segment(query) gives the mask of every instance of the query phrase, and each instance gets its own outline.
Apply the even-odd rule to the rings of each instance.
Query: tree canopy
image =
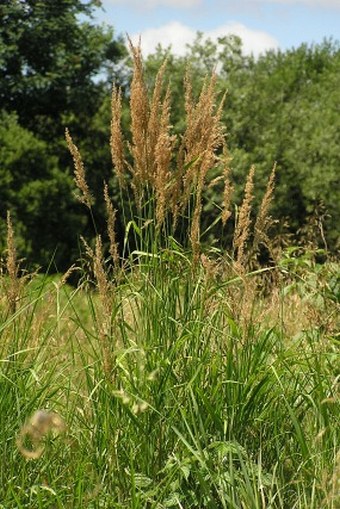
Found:
[[[82,213],[73,195],[71,174],[72,166],[64,140],[65,125],[70,127],[75,135],[83,140],[84,146],[91,135],[92,148],[102,142],[101,131],[91,122],[107,93],[106,88],[115,63],[125,55],[125,48],[119,39],[114,38],[113,29],[95,25],[90,15],[101,3],[97,1],[66,0],[62,2],[51,0],[13,0],[0,3],[0,156],[1,218],[5,219],[7,207],[11,209],[21,235],[22,255],[29,261],[46,267],[55,249],[55,263],[59,269],[64,269],[69,263],[70,254],[76,249],[76,230],[83,223]]]
[[[0,109],[17,112],[21,126],[30,129],[44,138],[48,137],[52,140],[56,133],[63,132],[63,121],[68,120],[71,115],[77,119],[79,123],[95,112],[98,107],[98,92],[102,87],[92,79],[104,71],[111,62],[122,56],[122,45],[113,38],[113,30],[94,25],[91,21],[91,14],[98,2],[92,0],[87,3],[76,0],[66,0],[62,2],[56,2],[52,0],[14,0],[0,5],[0,30]]]

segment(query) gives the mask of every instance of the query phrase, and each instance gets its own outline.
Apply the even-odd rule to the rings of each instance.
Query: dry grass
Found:
[[[275,186],[276,164],[274,164],[273,168],[269,177],[266,188],[259,210],[254,227],[253,251],[256,252],[261,242],[268,247],[269,247],[271,243],[268,237],[267,233],[272,225],[273,221],[269,214],[270,207],[273,199]]]
[[[15,312],[20,295],[20,282],[18,277],[18,273],[19,267],[17,260],[16,248],[14,238],[14,232],[10,213],[8,210],[7,215],[7,250],[6,265],[7,271],[9,278],[9,283],[7,286],[6,291],[10,313],[14,313]]]
[[[85,169],[80,153],[77,147],[74,143],[67,127],[65,131],[65,136],[68,147],[71,154],[73,158],[74,164],[74,169],[75,181],[76,185],[80,192],[80,196],[77,196],[80,202],[84,204],[90,209],[93,203],[93,198],[91,194],[87,183]]]
[[[233,245],[235,253],[235,266],[238,273],[244,273],[246,266],[246,244],[249,239],[250,234],[251,218],[250,216],[252,208],[252,203],[253,199],[255,167],[252,166],[247,177],[243,201],[238,212],[236,225],[234,234]]]
[[[109,244],[109,251],[113,262],[115,267],[119,267],[119,248],[118,244],[116,240],[116,230],[115,232],[116,218],[117,210],[113,208],[113,206],[109,196],[108,186],[105,182],[104,189],[104,197],[106,206],[107,218],[107,230],[110,243]]]
[[[113,86],[111,104],[111,132],[110,139],[111,155],[113,166],[115,169],[119,184],[121,188],[125,187],[125,177],[124,173],[125,169],[125,165],[123,139],[121,127],[122,101],[121,90]]]

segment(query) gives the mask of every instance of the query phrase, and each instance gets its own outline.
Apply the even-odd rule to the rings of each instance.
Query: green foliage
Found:
[[[18,237],[18,247],[20,256],[25,258],[27,265],[45,265],[52,261],[53,253],[56,251],[53,261],[57,267],[63,266],[68,257],[73,257],[77,254],[76,239],[73,232],[81,229],[84,223],[80,208],[73,196],[73,182],[71,176],[58,168],[58,160],[55,156],[51,156],[46,142],[39,139],[31,132],[19,125],[15,114],[3,114],[0,118],[0,190],[1,216],[6,218],[6,210],[12,211]],[[4,246],[5,234],[1,238],[1,245]],[[4,234],[4,222],[1,229]]]
[[[1,97],[0,108],[18,112],[20,124],[46,139],[53,140],[57,134],[63,134],[65,119],[69,122],[70,113],[79,125],[92,115],[97,108],[102,86],[92,80],[95,76],[104,72],[109,64],[122,54],[118,41],[113,41],[113,31],[96,26],[85,18],[90,16],[98,2],[91,1],[86,3],[76,0],[68,0],[57,4],[51,0],[45,1],[29,0],[21,1],[15,0],[1,5],[0,16],[2,20],[0,31],[0,67]]]
[[[80,135],[84,141],[85,155],[89,154],[89,168],[94,175],[103,144],[102,127],[91,121],[108,91],[108,79],[116,75],[115,61],[124,55],[122,42],[113,38],[113,30],[94,25],[91,18],[94,8],[100,6],[100,2],[93,0],[88,2],[69,0],[63,2],[28,0],[22,1],[14,0],[0,4],[0,126],[1,218],[6,218],[6,209],[11,209],[14,220],[18,222],[16,230],[19,237],[18,248],[21,256],[36,265],[49,266],[53,252],[57,249],[55,261],[59,270],[67,268],[76,257],[77,231],[91,229],[79,215],[79,209],[72,196],[72,162],[69,157],[64,140],[65,125],[70,127],[75,135]],[[107,156],[103,162],[104,172],[92,182],[95,190],[101,189],[103,178],[108,178],[111,167]]]
[[[312,326],[293,340],[277,322],[274,327],[266,328],[254,322],[245,330],[229,310],[231,282],[227,287],[209,279],[203,269],[193,274],[190,258],[177,247],[177,251],[158,253],[158,258],[146,258],[143,267],[131,267],[114,288],[112,316],[103,316],[99,296],[84,284],[75,290],[61,284],[60,280],[36,277],[27,284],[16,314],[6,316],[6,301],[1,300],[0,399],[0,439],[1,463],[8,466],[0,471],[0,496],[3,507],[73,507],[142,509],[149,508],[283,509],[294,507],[301,509],[335,509],[337,505],[336,485],[339,412],[336,403],[337,347],[320,328],[316,333]],[[45,437],[43,455],[29,461],[18,452],[16,438],[24,422],[41,408],[57,412],[67,424],[65,434]],[[106,371],[104,341],[111,347],[111,371]],[[294,279],[297,270],[284,263],[282,269]],[[101,331],[103,320],[111,324],[103,338]],[[286,313],[285,291],[282,292],[281,310]],[[302,264],[299,269],[301,276],[305,274]]]

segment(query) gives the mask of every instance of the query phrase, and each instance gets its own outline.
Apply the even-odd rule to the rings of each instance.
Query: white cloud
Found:
[[[143,55],[152,54],[159,43],[165,48],[171,45],[173,52],[178,55],[183,55],[187,52],[186,44],[192,43],[197,35],[195,30],[177,21],[173,21],[157,28],[146,29],[139,34],[132,34],[132,41],[136,43],[141,35]],[[215,41],[220,37],[230,34],[238,35],[243,40],[243,49],[245,54],[249,54],[253,53],[256,56],[268,49],[278,48],[278,41],[268,33],[262,31],[250,29],[239,23],[229,23],[224,25],[219,26],[214,29],[204,32],[204,37],[209,38]]]
[[[149,8],[164,7],[185,8],[200,7],[202,4],[202,0],[105,0],[109,3],[114,4],[124,4],[124,6],[138,7],[140,9]]]
[[[173,21],[157,28],[146,29],[139,34],[134,34],[130,37],[135,44],[141,36],[143,54],[146,55],[153,53],[156,47],[160,43],[165,48],[171,45],[173,52],[178,55],[184,55],[186,52],[186,44],[193,42],[196,32],[191,28],[176,21]]]

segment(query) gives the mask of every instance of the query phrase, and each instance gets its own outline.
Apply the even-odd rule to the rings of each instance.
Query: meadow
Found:
[[[186,131],[180,136],[173,134],[170,123],[171,95],[163,83],[165,64],[159,71],[152,93],[147,90],[139,47],[130,46],[135,66],[130,92],[130,139],[124,140],[121,127],[121,92],[113,89],[110,152],[120,191],[120,209],[114,210],[109,184],[103,183],[103,202],[106,208],[107,232],[98,232],[94,246],[82,239],[82,255],[65,275],[27,274],[16,257],[15,226],[7,213],[7,248],[2,261],[0,307],[0,508],[143,509],[183,508],[188,509],[336,509],[340,505],[339,397],[339,263],[324,250],[308,246],[282,246],[271,234],[270,204],[275,198],[275,164],[268,174],[268,184],[257,210],[253,205],[255,167],[251,167],[245,183],[243,201],[235,207],[232,198],[231,160],[220,119],[224,98],[216,97],[214,76],[205,80],[198,98],[193,97],[189,73],[185,78]],[[223,181],[223,202],[213,228],[221,227],[221,245],[203,243],[208,231],[201,231],[206,190]],[[95,200],[87,183],[85,165],[71,133],[66,129],[66,141],[74,161],[77,196],[93,219]],[[126,234],[118,246],[116,231],[117,216],[122,218]]]

